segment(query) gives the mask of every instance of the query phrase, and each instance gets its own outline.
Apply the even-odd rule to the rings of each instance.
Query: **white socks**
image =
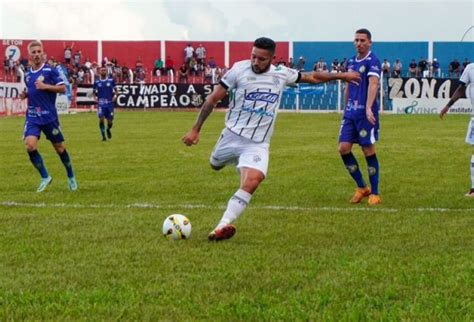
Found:
[[[474,153],[471,157],[470,169],[471,177],[471,188],[474,189]]]
[[[249,193],[241,189],[239,189],[230,199],[228,203],[226,211],[224,213],[222,218],[217,227],[220,228],[225,225],[233,223],[244,211],[250,201],[252,194]]]

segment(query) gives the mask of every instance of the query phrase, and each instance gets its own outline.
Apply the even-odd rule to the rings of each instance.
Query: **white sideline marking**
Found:
[[[80,204],[58,203],[53,203],[49,204],[45,203],[32,203],[9,201],[0,202],[0,206],[5,207],[47,208],[64,208],[87,209],[217,209],[222,210],[226,208],[223,206],[213,206],[201,204],[186,204],[164,205],[145,203],[136,203],[123,205],[117,204]],[[409,212],[474,212],[474,208],[423,208],[425,207],[398,209],[396,208],[360,207],[311,207],[285,206],[270,205],[266,206],[251,206],[250,209],[258,209],[282,211],[317,211],[340,212],[377,212],[394,213],[402,211]]]

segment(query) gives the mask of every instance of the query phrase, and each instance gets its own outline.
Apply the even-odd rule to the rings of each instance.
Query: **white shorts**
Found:
[[[226,128],[222,131],[210,158],[210,163],[216,167],[221,167],[230,164],[236,165],[237,169],[244,167],[255,169],[261,171],[266,177],[267,173],[269,160],[269,143],[257,143],[236,134]]]
[[[471,117],[468,128],[465,140],[465,142],[471,145],[474,145],[474,117]]]

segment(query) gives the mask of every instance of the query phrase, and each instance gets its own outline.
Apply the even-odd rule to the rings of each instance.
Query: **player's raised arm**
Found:
[[[341,80],[357,84],[360,82],[360,74],[356,72],[333,73],[323,72],[309,72],[305,73],[301,73],[301,77],[300,82],[303,83],[313,83],[313,84],[326,82],[334,80]]]
[[[221,100],[226,96],[227,92],[226,88],[219,84],[215,87],[213,91],[206,99],[201,108],[200,112],[196,121],[191,130],[182,137],[182,142],[188,146],[199,143],[199,133],[205,121],[211,113],[214,108],[220,100]]]

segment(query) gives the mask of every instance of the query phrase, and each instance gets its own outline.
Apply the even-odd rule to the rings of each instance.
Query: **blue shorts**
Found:
[[[23,138],[30,136],[34,136],[39,139],[42,131],[45,134],[47,139],[53,143],[59,143],[64,142],[64,138],[61,130],[60,125],[58,120],[45,124],[41,125],[30,122],[27,120],[25,123],[24,129]]]
[[[368,146],[373,144],[378,141],[379,131],[379,125],[378,116],[376,116],[377,120],[374,126],[367,119],[365,115],[362,116],[348,117],[343,117],[341,124],[339,138],[339,142],[344,142],[357,143],[361,146]]]
[[[101,118],[105,117],[107,120],[112,121],[114,117],[114,107],[104,107],[98,106],[97,113],[99,118]]]

